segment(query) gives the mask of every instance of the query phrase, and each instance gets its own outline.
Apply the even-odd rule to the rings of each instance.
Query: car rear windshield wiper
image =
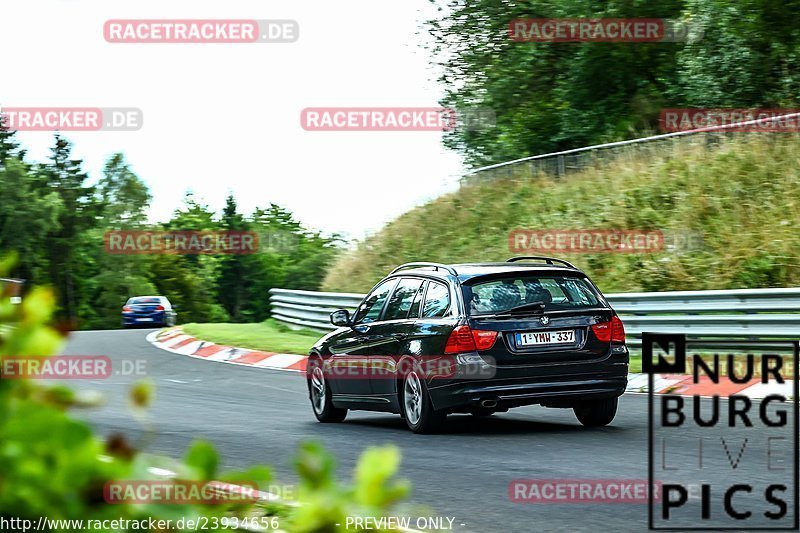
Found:
[[[546,306],[545,302],[540,301],[525,304],[495,313],[485,314],[478,314],[472,315],[474,318],[479,319],[506,318],[514,315],[537,314],[535,315],[542,314]]]
[[[543,313],[546,305],[544,301],[537,301],[513,307],[502,313],[507,314],[514,314],[530,312]]]

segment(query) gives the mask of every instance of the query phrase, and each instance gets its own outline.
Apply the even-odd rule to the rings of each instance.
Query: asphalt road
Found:
[[[647,479],[647,397],[642,395],[624,395],[618,416],[610,427],[595,429],[581,428],[571,411],[529,406],[477,421],[467,414],[450,416],[444,434],[425,436],[410,434],[399,417],[375,413],[351,413],[343,424],[319,424],[313,417],[307,397],[304,378],[293,373],[223,364],[174,354],[154,348],[144,338],[151,330],[74,332],[63,353],[73,355],[108,355],[115,369],[121,368],[122,360],[143,361],[145,373],[157,384],[157,398],[149,414],[156,433],[148,436],[140,421],[132,416],[127,405],[127,391],[134,377],[114,375],[105,380],[72,382],[78,387],[96,390],[107,396],[106,406],[82,414],[104,435],[122,431],[136,443],[148,442],[147,451],[179,457],[193,439],[204,438],[216,443],[226,469],[257,463],[271,464],[280,482],[293,483],[296,479],[290,463],[298,442],[312,438],[321,442],[338,457],[340,478],[348,479],[359,454],[368,446],[393,443],[403,450],[402,476],[413,484],[412,503],[427,506],[431,515],[455,517],[454,530],[463,532],[506,531],[641,531],[647,529],[647,506],[643,504],[522,504],[509,501],[509,483],[516,479]],[[701,437],[709,438],[709,433],[687,427],[669,448],[669,463],[679,464],[697,461],[696,441]],[[766,444],[754,438],[754,428],[729,432],[728,445],[734,460],[741,444],[737,437],[751,437],[744,459],[766,456]],[[706,449],[709,479],[732,480],[731,470],[712,457],[720,448],[717,435]]]

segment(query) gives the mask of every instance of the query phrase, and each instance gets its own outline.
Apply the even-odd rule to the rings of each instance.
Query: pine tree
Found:
[[[82,280],[86,279],[87,268],[91,265],[86,265],[83,258],[91,255],[81,253],[85,243],[85,233],[97,225],[100,205],[96,198],[94,187],[85,185],[88,176],[82,170],[83,161],[71,159],[72,145],[68,140],[56,134],[49,163],[45,165],[44,170],[47,186],[58,194],[61,200],[61,207],[58,214],[58,229],[49,234],[47,240],[51,280],[57,289],[60,312],[69,322],[71,327],[77,327],[78,310],[85,292],[81,291]]]
[[[13,130],[9,130],[6,126],[6,121],[1,113],[0,116],[0,168],[2,168],[6,160],[12,157],[23,160],[25,156],[25,150],[21,149],[18,141],[16,137],[17,132]]]
[[[221,262],[217,283],[219,299],[233,321],[241,321],[245,286],[245,275],[248,264],[246,257],[238,254],[233,254],[224,257]],[[233,195],[229,193],[223,213],[221,223],[225,231],[243,231],[248,227],[243,216],[237,212],[237,204]]]

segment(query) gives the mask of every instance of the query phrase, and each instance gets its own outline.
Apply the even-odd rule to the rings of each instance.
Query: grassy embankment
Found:
[[[604,292],[659,291],[792,286],[800,284],[800,147],[797,136],[786,134],[756,134],[715,148],[681,145],[668,155],[626,155],[602,167],[584,170],[559,179],[543,175],[482,180],[406,213],[335,262],[324,280],[323,291],[365,292],[394,266],[409,261],[466,262],[504,260],[515,253],[509,250],[509,233],[515,229],[640,229],[689,230],[703,233],[703,249],[687,253],[621,254],[557,254],[584,269]]]

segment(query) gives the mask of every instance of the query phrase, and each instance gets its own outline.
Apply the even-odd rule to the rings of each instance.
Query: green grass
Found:
[[[453,193],[441,197],[405,213],[340,258],[328,272],[322,290],[364,293],[396,265],[409,261],[468,262],[504,260],[515,253],[509,250],[509,233],[515,229],[539,230],[580,229],[652,229],[701,232],[704,238],[703,249],[686,253],[614,254],[558,254],[586,271],[604,292],[663,291],[795,286],[800,284],[800,168],[800,143],[794,134],[752,135],[715,147],[681,145],[663,153],[635,153],[558,179],[551,176],[525,174],[526,165],[515,166],[511,176],[493,179],[483,177]]]
[[[184,332],[197,338],[220,344],[269,352],[307,354],[312,345],[324,334],[307,329],[299,330],[292,330],[285,325],[273,320],[268,320],[261,323],[246,323],[242,324],[224,323],[190,323],[182,325]]]
[[[184,332],[197,338],[220,344],[269,352],[307,354],[310,348],[323,334],[308,329],[300,330],[291,330],[285,325],[274,320],[268,320],[262,323],[235,324],[229,323],[190,323],[182,325]],[[641,373],[641,356],[637,354],[631,354],[630,373]]]

